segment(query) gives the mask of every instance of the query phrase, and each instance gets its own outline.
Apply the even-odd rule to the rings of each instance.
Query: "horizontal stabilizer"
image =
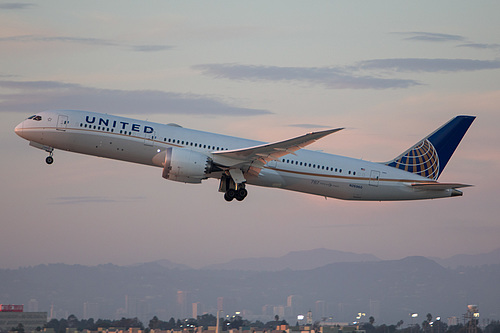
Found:
[[[444,190],[460,188],[469,187],[474,186],[472,185],[457,183],[444,183],[430,182],[428,183],[414,183],[410,185],[412,188],[426,190]]]

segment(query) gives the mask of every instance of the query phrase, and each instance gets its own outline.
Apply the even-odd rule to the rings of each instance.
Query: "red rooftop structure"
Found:
[[[0,312],[23,312],[24,305],[17,305],[7,304],[9,305],[0,304]]]

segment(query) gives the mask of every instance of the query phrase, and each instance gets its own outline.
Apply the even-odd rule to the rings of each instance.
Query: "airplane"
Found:
[[[46,164],[53,164],[53,151],[56,149],[153,166],[162,168],[162,177],[167,180],[195,184],[209,178],[219,179],[219,192],[223,193],[225,201],[243,201],[248,194],[247,185],[277,188],[345,200],[386,201],[431,199],[464,195],[458,188],[472,186],[459,183],[441,183],[437,181],[458,145],[474,120],[475,116],[460,115],[455,117],[392,160],[385,162],[373,162],[303,149],[319,139],[344,129],[338,128],[312,132],[285,140],[268,143],[190,129],[174,124],[163,124],[99,113],[73,110],[42,111],[28,118],[15,127],[15,133],[29,141],[29,145],[49,152]]]

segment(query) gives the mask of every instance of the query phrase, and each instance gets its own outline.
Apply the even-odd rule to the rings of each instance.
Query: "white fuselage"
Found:
[[[131,162],[161,167],[163,161],[159,157],[165,149],[173,147],[189,149],[210,156],[212,152],[250,147],[262,144],[262,142],[183,128],[179,126],[162,124],[104,114],[80,111],[46,111],[41,113],[42,120],[27,119],[16,127],[16,133],[27,140],[37,143],[38,149],[42,146],[79,153]],[[245,174],[247,184],[261,186],[279,188],[346,200],[374,200],[378,201],[426,199],[452,196],[452,190],[425,190],[413,188],[409,184],[432,182],[427,178],[378,163],[302,149],[293,154],[289,154],[276,161],[269,162],[256,174]],[[220,178],[222,173],[214,172],[206,176],[213,178]]]

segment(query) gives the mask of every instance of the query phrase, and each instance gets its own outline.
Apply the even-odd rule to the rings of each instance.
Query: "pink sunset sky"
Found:
[[[0,269],[49,263],[94,264],[113,263],[122,265],[164,259],[197,267],[243,257],[281,256],[291,251],[321,248],[373,254],[382,259],[397,259],[412,255],[447,257],[461,253],[476,254],[500,248],[500,204],[497,192],[500,164],[500,41],[499,2],[486,2],[480,6],[470,1],[366,2],[289,1],[153,2],[0,2],[0,136],[2,140]],[[114,114],[264,141],[276,141],[319,129],[341,127],[347,128],[312,145],[309,149],[381,162],[394,157],[456,115],[476,115],[476,119],[439,180],[474,184],[458,198],[413,202],[349,202],[272,189],[250,187],[246,201],[228,204],[217,191],[218,183],[211,179],[200,185],[189,185],[162,180],[161,169],[57,151],[54,165],[45,165],[45,152],[31,147],[14,133],[14,127],[28,116],[47,109],[77,109]]]

